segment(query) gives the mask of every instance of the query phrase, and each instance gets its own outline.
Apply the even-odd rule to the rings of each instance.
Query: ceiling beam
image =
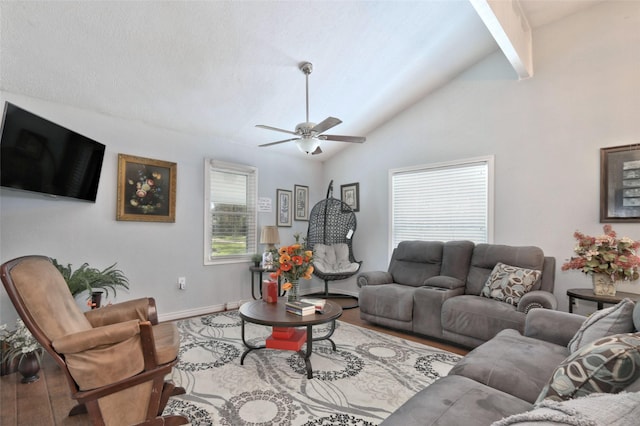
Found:
[[[517,0],[469,0],[514,69],[521,80],[533,77],[532,44],[531,28]]]

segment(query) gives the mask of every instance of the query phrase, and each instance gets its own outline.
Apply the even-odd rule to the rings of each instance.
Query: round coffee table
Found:
[[[337,303],[327,300],[323,312],[302,316],[289,313],[285,309],[286,298],[279,298],[277,303],[267,303],[261,300],[257,300],[245,303],[240,307],[239,312],[241,323],[242,340],[246,348],[240,359],[241,366],[247,354],[254,350],[266,348],[293,350],[297,352],[305,362],[307,374],[307,378],[311,379],[313,375],[310,359],[312,351],[312,345],[314,341],[329,340],[335,352],[337,345],[330,339],[335,330],[335,320],[342,315],[342,308]],[[252,345],[245,340],[245,322],[269,326],[273,327],[272,335],[268,337],[263,345]],[[314,338],[312,334],[312,326],[317,325],[331,323],[330,329],[325,335]],[[306,340],[306,351],[301,351],[301,345]],[[297,329],[297,327],[306,327],[306,329]]]

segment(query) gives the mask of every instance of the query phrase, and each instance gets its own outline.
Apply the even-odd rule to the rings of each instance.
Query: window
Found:
[[[207,159],[205,163],[205,235],[204,260],[205,264],[241,262],[247,261],[248,257],[257,251],[257,214],[256,210],[257,200],[257,169],[253,167]]]
[[[485,157],[478,159],[466,160],[443,164],[427,165],[409,168],[390,170],[391,218],[391,249],[395,248],[399,242],[407,240],[430,240],[435,241],[470,240],[479,243],[492,241],[492,205],[493,157]]]

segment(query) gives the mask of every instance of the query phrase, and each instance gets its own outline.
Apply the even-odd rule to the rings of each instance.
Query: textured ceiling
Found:
[[[305,80],[298,63],[309,60],[315,66],[310,78],[310,121],[318,122],[331,115],[344,121],[328,133],[363,136],[498,48],[468,0],[435,1],[313,1],[101,2],[97,1],[41,2],[0,2],[0,90],[15,93],[124,118],[142,121],[151,125],[252,146],[286,138],[285,134],[254,128],[259,123],[292,130],[305,119]],[[520,2],[532,28],[536,28],[599,2],[591,0],[527,0]],[[349,144],[323,141],[324,154],[314,157],[322,162]],[[293,142],[266,148],[294,154],[298,151]]]

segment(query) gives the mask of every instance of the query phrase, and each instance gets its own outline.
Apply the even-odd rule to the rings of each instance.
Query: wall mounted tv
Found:
[[[104,145],[18,107],[6,101],[4,112],[0,148],[0,186],[58,196],[70,197],[95,202],[105,149]]]

